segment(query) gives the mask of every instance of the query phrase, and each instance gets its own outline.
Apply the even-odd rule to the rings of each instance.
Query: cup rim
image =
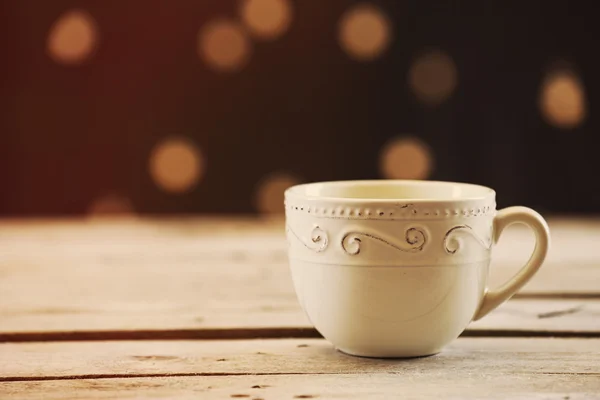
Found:
[[[461,202],[466,201],[483,201],[495,199],[496,192],[492,189],[486,186],[472,183],[435,180],[413,180],[391,179],[368,179],[366,180],[346,180],[318,181],[299,184],[292,186],[285,190],[284,194],[286,199],[300,199],[313,201],[342,202],[352,204],[366,203],[385,204],[393,202],[404,201],[416,204],[433,203]],[[382,184],[389,185],[426,186],[457,186],[468,187],[481,192],[481,195],[436,198],[430,197],[403,199],[399,198],[339,197],[335,196],[307,195],[303,190],[312,186],[329,185],[342,186],[357,185],[373,186]]]

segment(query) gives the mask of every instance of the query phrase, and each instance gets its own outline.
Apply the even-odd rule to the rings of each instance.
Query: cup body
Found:
[[[286,233],[289,244],[289,260],[293,282],[299,302],[315,328],[339,350],[352,355],[375,357],[412,357],[434,354],[460,335],[472,319],[482,300],[486,286],[492,245],[493,220],[496,212],[494,191],[481,186],[446,182],[420,181],[345,181],[317,183],[295,186],[286,191]]]

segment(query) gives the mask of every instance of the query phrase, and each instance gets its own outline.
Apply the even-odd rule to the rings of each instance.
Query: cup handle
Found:
[[[540,214],[529,208],[518,206],[501,209],[494,218],[493,235],[495,244],[505,227],[514,223],[522,223],[526,225],[535,232],[536,243],[533,252],[525,266],[507,282],[497,289],[490,291],[486,288],[481,304],[473,319],[475,321],[481,318],[510,298],[529,281],[541,266],[546,256],[550,246],[550,234],[548,226],[546,222]]]

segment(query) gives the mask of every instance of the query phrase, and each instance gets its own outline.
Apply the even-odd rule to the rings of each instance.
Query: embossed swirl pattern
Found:
[[[414,253],[420,252],[426,247],[428,240],[426,232],[423,228],[415,227],[411,227],[406,230],[404,241],[397,243],[374,234],[365,232],[352,231],[344,234],[341,241],[341,248],[347,254],[352,256],[360,254],[364,239],[367,239],[382,243],[398,251]],[[492,235],[484,239],[479,236],[470,225],[459,225],[448,230],[443,239],[443,247],[447,254],[455,254],[461,249],[463,242],[461,236],[468,235],[474,238],[480,245],[489,250],[492,245]],[[312,230],[308,239],[306,239],[287,226],[287,231],[300,242],[303,246],[312,251],[319,253],[327,249],[329,245],[329,237],[326,231],[319,226],[315,226]]]
[[[322,229],[318,225],[311,231],[310,242],[303,239],[293,230],[288,226],[287,231],[293,234],[304,246],[310,250],[317,252],[322,252],[327,248],[329,241],[327,233]]]
[[[462,244],[461,235],[467,234],[471,236],[476,239],[478,243],[482,245],[485,248],[489,250],[492,246],[492,242],[491,233],[489,238],[483,239],[475,232],[471,226],[467,225],[460,225],[452,228],[447,232],[444,238],[444,242],[443,242],[445,251],[449,254],[454,254],[461,248]]]
[[[368,238],[382,243],[397,250],[405,252],[417,252],[422,251],[427,241],[427,237],[423,229],[413,227],[408,229],[405,234],[405,243],[394,244],[390,241],[369,233],[359,232],[349,232],[344,235],[341,242],[342,249],[349,255],[356,255],[361,252],[362,238]]]

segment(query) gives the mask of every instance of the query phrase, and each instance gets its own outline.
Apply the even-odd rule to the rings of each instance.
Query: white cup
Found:
[[[310,183],[291,187],[285,192],[286,214],[286,233],[289,244],[289,259],[293,282],[299,302],[315,328],[340,351],[353,355],[372,357],[411,357],[435,354],[460,335],[470,322],[481,318],[515,294],[535,273],[541,265],[548,251],[550,239],[548,225],[538,213],[526,207],[510,207],[496,212],[495,191],[486,187],[462,183],[422,181],[373,180]],[[529,261],[513,278],[498,289],[489,291],[486,284],[492,248],[504,228],[513,223],[524,223],[534,231],[537,244]]]

